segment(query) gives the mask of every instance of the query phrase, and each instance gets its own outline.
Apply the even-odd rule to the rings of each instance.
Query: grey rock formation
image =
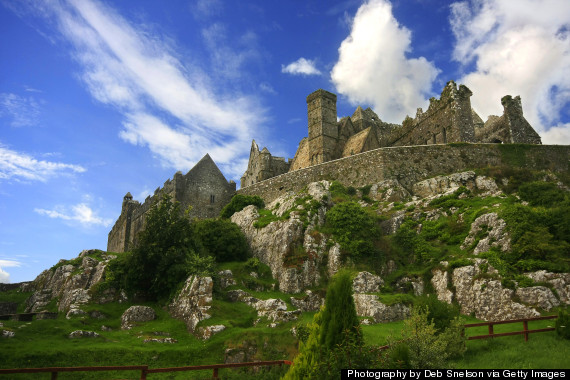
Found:
[[[359,272],[353,280],[353,289],[354,293],[375,293],[380,291],[380,286],[384,285],[384,281],[380,277],[369,272]]]
[[[121,317],[121,329],[126,330],[132,329],[137,322],[146,322],[154,320],[156,318],[156,314],[154,310],[150,307],[146,306],[132,306],[126,310]]]
[[[97,333],[92,331],[79,330],[78,330],[71,332],[68,337],[68,338],[72,339],[83,338],[96,338],[101,336]]]
[[[498,187],[493,179],[487,177],[477,176],[473,170],[444,176],[438,176],[415,183],[412,187],[412,194],[421,198],[428,198],[447,194],[452,192],[463,186],[471,190],[475,190],[489,192],[493,193],[498,191]]]
[[[205,340],[209,339],[214,335],[222,331],[226,328],[224,325],[211,325],[213,326],[199,327],[196,331],[196,336],[200,339]]]
[[[370,198],[380,201],[393,202],[400,202],[412,196],[397,180],[385,180],[374,184],[371,186],[369,194]]]
[[[194,332],[197,324],[201,321],[210,318],[208,312],[211,306],[212,300],[213,280],[209,277],[201,277],[191,276],[186,281],[182,289],[172,302],[169,307],[170,314],[175,318],[183,320],[186,324],[189,332]]]
[[[565,304],[570,304],[570,273],[552,273],[545,270],[541,270],[535,272],[527,273],[526,276],[530,278],[535,282],[539,283],[544,282],[548,283],[552,285],[556,291],[559,297],[561,302]]]
[[[236,285],[236,281],[233,277],[233,275],[232,271],[228,269],[229,270],[225,270],[218,272],[218,276],[220,281],[220,285],[222,289],[224,289],[230,286],[235,285]]]
[[[534,286],[532,287],[520,288],[516,289],[516,294],[523,303],[528,304],[532,306],[538,307],[544,310],[549,311],[553,308],[559,306],[560,302],[549,288],[542,286]]]
[[[405,319],[409,316],[410,308],[402,304],[397,304],[388,306],[380,302],[376,295],[362,294],[353,294],[357,315],[361,317],[372,317],[375,323],[388,322],[396,321]]]
[[[318,311],[324,304],[324,298],[319,295],[319,294],[311,292],[310,290],[305,290],[306,296],[300,299],[295,297],[290,298],[292,304],[297,308],[303,311]]]
[[[452,303],[453,299],[453,293],[448,287],[448,272],[443,270],[436,269],[432,271],[432,277],[431,281],[437,295],[437,298],[441,301],[449,303]]]
[[[504,220],[500,219],[496,213],[489,213],[479,216],[471,225],[471,230],[461,246],[461,249],[468,249],[475,241],[477,235],[484,227],[487,231],[487,236],[479,240],[473,252],[476,255],[483,252],[487,252],[492,247],[499,247],[503,252],[510,251],[511,245],[510,237],[506,231],[506,224]]]

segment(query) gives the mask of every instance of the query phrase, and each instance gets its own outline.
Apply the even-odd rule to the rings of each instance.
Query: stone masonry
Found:
[[[439,99],[431,98],[427,111],[418,108],[415,118],[407,117],[401,125],[385,123],[369,108],[364,110],[359,106],[352,116],[344,117],[337,121],[336,95],[321,89],[312,93],[307,97],[308,127],[308,137],[301,140],[294,158],[285,164],[284,159],[271,156],[266,147],[261,153],[253,141],[248,167],[242,178],[242,188],[246,187],[275,176],[342,158],[384,147],[426,145],[456,143],[512,143],[541,144],[541,139],[524,117],[520,97],[504,96],[501,101],[504,108],[503,116],[490,116],[485,124],[471,106],[470,99],[472,92],[464,85],[457,86],[454,81],[450,81],[444,88]]]
[[[145,217],[153,202],[160,200],[163,194],[169,194],[174,201],[180,202],[182,211],[186,210],[189,206],[193,206],[188,216],[199,218],[213,218],[218,216],[223,208],[232,198],[236,190],[236,183],[232,181],[227,181],[210,156],[207,154],[185,175],[178,171],[172,179],[167,180],[162,188],[157,188],[152,196],[147,197],[144,204],[134,200],[131,194],[127,193],[123,200],[121,213],[109,234],[108,239],[107,252],[125,252],[130,248],[138,232],[144,229]]]

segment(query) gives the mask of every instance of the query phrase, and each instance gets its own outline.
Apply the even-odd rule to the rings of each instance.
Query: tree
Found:
[[[294,364],[283,379],[314,379],[329,378],[336,376],[340,377],[340,369],[345,365],[344,354],[354,355],[354,362],[365,366],[357,356],[362,353],[363,341],[352,293],[352,279],[350,273],[346,271],[340,271],[333,278],[328,288],[324,307],[314,317],[312,322],[309,326],[309,336],[306,343],[300,342],[300,352],[294,360]],[[351,350],[345,350],[348,346]]]
[[[238,225],[226,219],[205,219],[193,223],[193,230],[195,238],[199,241],[208,254],[215,258],[217,262],[238,261],[245,261],[250,255],[250,249],[246,238],[244,234],[241,230]]]
[[[173,202],[170,196],[166,194],[161,199],[152,204],[146,216],[144,229],[137,236],[136,243],[131,255],[125,260],[126,270],[124,282],[126,290],[132,294],[136,293],[151,300],[162,300],[168,298],[180,282],[184,281],[191,272],[191,263],[199,262],[202,267],[209,264],[196,259],[200,252],[193,236],[189,218],[181,212],[179,202]]]
[[[374,248],[372,242],[379,234],[376,223],[375,217],[356,202],[350,201],[340,203],[331,208],[327,213],[326,218],[326,226],[331,229],[332,234],[339,243],[343,249],[356,256],[363,255],[368,255],[374,252]]]
[[[240,211],[244,208],[249,205],[254,205],[260,208],[264,208],[264,203],[262,198],[258,196],[251,196],[239,194],[235,194],[232,198],[230,202],[223,208],[220,214],[220,217],[228,219],[236,212]]]

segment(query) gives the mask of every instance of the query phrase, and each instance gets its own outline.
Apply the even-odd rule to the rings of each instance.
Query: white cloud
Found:
[[[2,268],[11,267],[17,267],[21,266],[21,263],[17,261],[11,260],[0,259],[0,283],[10,283],[10,274]]]
[[[37,124],[39,120],[40,110],[40,104],[32,97],[23,97],[10,93],[0,93],[0,116],[4,116],[11,119],[10,125],[13,127],[33,126]]]
[[[44,182],[53,177],[71,173],[81,173],[87,171],[82,166],[42,160],[38,160],[27,154],[8,149],[0,144],[0,180],[6,179],[27,180],[40,181]]]
[[[475,70],[468,73],[459,80],[473,90],[472,105],[484,119],[491,114],[502,115],[501,97],[508,94],[521,96],[525,117],[541,135],[544,143],[563,140],[568,144],[569,124],[560,123],[562,112],[570,106],[570,3],[566,0],[524,0],[510,1],[487,0],[455,2],[451,7],[451,26],[457,40],[453,57],[466,68],[475,63]]]
[[[81,77],[93,97],[103,103],[116,107],[125,117],[124,128],[119,134],[125,141],[147,147],[166,165],[182,170],[187,170],[213,146],[223,153],[221,157],[209,151],[218,164],[234,167],[234,162],[241,160],[248,150],[235,150],[234,145],[247,146],[264,118],[264,109],[260,107],[256,98],[245,96],[236,91],[230,93],[222,84],[218,89],[212,86],[211,76],[219,74],[214,67],[201,68],[190,64],[193,59],[180,59],[177,47],[172,47],[172,41],[161,37],[152,31],[136,26],[124,18],[109,6],[95,0],[52,2],[44,0],[40,14],[56,21],[58,30],[73,46],[72,55],[81,65]],[[223,74],[239,78],[239,71],[244,60],[254,56],[255,36],[248,33],[241,40],[244,51],[225,49],[226,53],[232,54]],[[214,43],[219,35],[219,30],[211,30],[209,43]],[[199,12],[209,12],[203,1],[196,5]],[[158,131],[150,131],[151,125],[158,126]],[[241,174],[245,166],[232,173]]]
[[[55,210],[39,209],[37,208],[33,210],[38,214],[47,216],[51,218],[78,222],[83,226],[87,227],[92,226],[100,226],[107,227],[111,226],[113,220],[108,218],[102,218],[96,215],[96,213],[85,203],[80,203],[69,208],[60,206],[56,207]]]
[[[417,107],[426,103],[433,82],[439,71],[434,65],[423,57],[417,58],[407,58],[405,54],[411,51],[411,31],[400,25],[393,15],[391,4],[386,0],[369,0],[359,8],[353,20],[350,34],[342,43],[339,49],[339,59],[333,68],[331,74],[332,80],[338,92],[348,97],[349,101],[354,104],[371,104],[378,115],[385,121],[400,123],[407,114],[415,113]]]
[[[316,67],[314,60],[309,60],[302,57],[298,59],[298,60],[287,65],[282,65],[281,72],[294,75],[306,75],[304,76],[313,75],[320,75],[321,73]]]

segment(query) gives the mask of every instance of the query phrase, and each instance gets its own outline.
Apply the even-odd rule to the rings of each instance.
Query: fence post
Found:
[[[488,331],[489,335],[493,335],[494,334],[493,325],[494,324],[489,324],[488,329]],[[491,338],[493,338],[492,336]]]
[[[213,371],[213,379],[217,379],[219,378],[218,375],[218,368],[214,368]]]
[[[58,372],[51,372],[51,380],[57,380],[58,374]]]
[[[525,331],[524,336],[525,342],[528,341],[528,322],[529,321],[525,320],[523,322],[523,331]]]

